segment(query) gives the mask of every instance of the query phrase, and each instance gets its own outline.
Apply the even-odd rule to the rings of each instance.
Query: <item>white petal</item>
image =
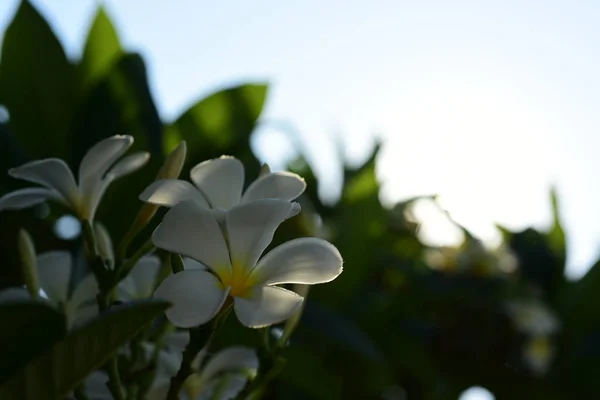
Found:
[[[133,137],[128,135],[116,135],[103,140],[99,142],[89,149],[81,162],[79,170],[79,185],[82,192],[88,192],[92,190],[104,176],[109,169],[127,150],[133,144]]]
[[[176,326],[186,328],[197,326],[205,323],[214,317],[220,309],[226,299],[228,291],[221,289],[220,283],[216,277],[205,271],[192,270],[190,271],[183,271],[168,277],[160,284],[155,293],[154,297],[168,300],[174,305],[165,311],[165,313],[168,319]]]
[[[206,266],[199,262],[188,257],[183,257],[184,268],[187,270],[190,269],[202,270],[206,270],[208,269]]]
[[[70,253],[66,251],[53,251],[40,254],[37,258],[38,280],[41,288],[53,303],[67,303],[68,289],[72,265],[72,258]]]
[[[95,300],[99,290],[96,280],[93,274],[90,274],[80,281],[74,290],[72,295],[70,299],[70,303],[76,308],[80,307],[83,303]]]
[[[278,323],[283,321],[290,317],[298,308],[302,304],[303,298],[295,293],[279,287],[267,286],[256,286],[249,297],[244,298],[238,297],[234,297],[234,307],[237,317],[243,325],[253,328],[258,328]]]
[[[29,293],[25,288],[21,287],[10,287],[0,290],[0,302],[12,302],[23,301],[23,300],[27,301],[31,301],[32,299]]]
[[[220,374],[227,372],[239,371],[247,369],[258,369],[259,360],[254,349],[238,346],[237,346],[224,349],[218,352],[211,357],[202,370],[201,375],[201,379],[205,382],[217,377]]]
[[[244,388],[248,380],[247,377],[240,373],[229,373],[208,383],[194,400],[228,400],[235,399]]]
[[[242,163],[234,157],[222,157],[205,161],[195,166],[190,173],[192,180],[206,197],[212,208],[228,209],[234,206],[240,202],[244,181],[244,169]]]
[[[95,371],[86,378],[84,382],[85,390],[87,395],[89,396],[90,400],[110,400],[113,398],[110,391],[106,385],[109,379],[108,375],[104,372],[99,371]]]
[[[14,191],[6,194],[0,198],[0,210],[7,209],[13,209],[13,210],[26,208],[51,199],[60,201],[64,203],[64,201],[56,191],[50,189],[39,187],[35,187],[33,188],[27,188]]]
[[[156,181],[151,184],[140,194],[139,199],[146,202],[153,204],[171,207],[179,202],[187,200],[194,200],[203,206],[209,208],[208,204],[198,189],[187,181],[174,179],[165,179]]]
[[[152,235],[152,241],[157,247],[195,259],[210,268],[218,274],[226,273],[231,270],[228,249],[218,224],[211,212],[193,201],[185,201],[177,204],[167,212],[162,221]]]
[[[269,285],[286,283],[315,284],[329,282],[341,274],[343,261],[338,249],[330,243],[322,239],[316,238],[299,238],[285,243],[272,250],[261,259],[250,275],[252,281]]]
[[[161,266],[161,261],[157,256],[151,255],[143,257],[136,263],[129,276],[132,280],[135,286],[136,296],[139,299],[151,297],[155,287],[156,279],[158,273]]]
[[[243,195],[242,202],[248,202],[264,198],[274,198],[291,201],[300,196],[306,188],[306,183],[299,175],[288,172],[278,172],[265,175],[252,182]]]
[[[105,179],[111,180],[117,179],[125,175],[132,173],[146,165],[150,158],[150,154],[147,152],[137,152],[127,156],[122,159],[114,165],[106,175]]]
[[[226,221],[231,258],[233,263],[249,270],[255,266],[260,256],[270,243],[279,224],[285,220],[293,207],[290,202],[276,199],[263,199],[248,203],[242,204],[230,210],[226,217]]]
[[[97,304],[92,303],[87,305],[81,306],[73,310],[72,319],[73,319],[72,323],[73,327],[77,327],[82,325],[88,322],[92,319],[99,315],[99,310]]]
[[[9,170],[9,175],[15,178],[21,179],[40,184],[47,188],[55,190],[59,194],[67,201],[73,204],[77,202],[78,196],[78,189],[72,173],[66,163],[62,160],[55,158],[48,158],[50,159],[37,160]]]
[[[163,339],[165,347],[169,352],[182,353],[185,349],[189,342],[190,336],[189,331],[176,331],[174,332],[170,332],[164,335]]]

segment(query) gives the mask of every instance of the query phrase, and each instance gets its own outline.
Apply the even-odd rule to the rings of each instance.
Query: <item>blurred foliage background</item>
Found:
[[[501,247],[490,250],[464,229],[464,243],[454,249],[427,246],[418,239],[420,225],[412,210],[417,202],[436,202],[429,194],[402,202],[389,209],[380,204],[378,182],[375,173],[379,148],[359,167],[344,166],[342,196],[334,205],[323,204],[317,194],[318,181],[306,157],[299,157],[288,168],[306,178],[308,190],[300,199],[304,212],[282,225],[274,244],[298,236],[322,236],[337,245],[345,260],[344,273],[333,283],[312,288],[299,327],[284,355],[288,363],[269,391],[268,398],[299,399],[457,399],[466,388],[483,385],[498,399],[550,399],[594,398],[600,388],[596,377],[600,374],[600,316],[596,308],[600,299],[600,267],[597,263],[579,281],[567,281],[564,276],[566,249],[557,196],[549,193],[554,212],[554,224],[547,232],[528,229],[515,233],[501,227],[504,238]],[[131,177],[112,184],[97,215],[118,242],[142,205],[137,196],[154,177],[164,158],[182,139],[188,142],[188,157],[183,179],[194,164],[224,154],[236,156],[244,162],[249,182],[257,176],[260,165],[249,144],[268,93],[268,84],[252,82],[222,89],[198,101],[172,121],[161,121],[148,84],[144,58],[123,48],[107,14],[100,8],[88,33],[81,60],[69,60],[49,25],[33,6],[23,1],[3,37],[0,70],[0,103],[4,108],[0,126],[0,170],[4,171],[31,160],[50,157],[62,158],[75,170],[86,150],[100,139],[120,133],[135,136],[134,148],[151,151],[151,163]],[[81,237],[65,241],[55,234],[55,223],[65,212],[56,205],[42,205],[30,210],[0,213],[0,288],[22,284],[16,244],[18,228],[24,227],[33,235],[38,252],[63,248],[81,254]],[[220,340],[224,343],[253,342],[254,336],[232,322]],[[23,186],[3,172],[0,176],[0,195]],[[149,233],[161,218],[155,218]]]

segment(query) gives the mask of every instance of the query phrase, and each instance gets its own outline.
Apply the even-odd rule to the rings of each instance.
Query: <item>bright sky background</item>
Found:
[[[231,1],[219,4],[205,1],[113,0],[104,2],[127,49],[141,52],[147,60],[152,88],[163,117],[169,121],[202,96],[233,81],[254,80],[272,83],[264,121],[287,121],[295,126],[301,145],[308,148],[322,178],[321,195],[334,201],[341,186],[334,141],[341,138],[350,162],[360,163],[372,148],[374,137],[380,137],[385,145],[377,170],[384,184],[382,197],[387,204],[410,195],[441,193],[443,205],[461,223],[492,244],[498,237],[493,221],[517,230],[528,225],[547,226],[550,216],[548,191],[551,184],[557,185],[569,239],[569,276],[580,277],[599,254],[600,224],[597,206],[600,199],[600,183],[591,173],[600,170],[600,157],[595,157],[600,147],[600,53],[596,50],[600,39],[600,3],[544,0],[514,1],[316,1],[289,2],[273,1]],[[39,0],[34,2],[49,20],[72,58],[80,55],[84,38],[98,0]],[[261,157],[280,169],[296,148],[279,129],[264,123],[255,143]],[[4,30],[18,5],[18,0],[0,1],[0,30]],[[430,225],[428,237],[446,242],[451,241],[453,232]],[[425,206],[419,211],[424,218],[435,219],[435,213]]]

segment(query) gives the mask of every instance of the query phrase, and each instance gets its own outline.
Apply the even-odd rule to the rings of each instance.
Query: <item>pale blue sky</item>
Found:
[[[369,152],[375,134],[385,142],[378,173],[384,183],[383,198],[387,203],[415,194],[441,193],[443,205],[462,223],[492,243],[497,237],[492,221],[517,229],[532,224],[543,228],[549,221],[548,188],[555,182],[562,200],[564,221],[570,236],[569,275],[580,276],[598,255],[600,239],[597,205],[600,195],[600,182],[590,174],[599,168],[600,130],[600,53],[596,50],[600,39],[600,2],[566,1],[328,1],[283,2],[279,1],[234,1],[219,3],[202,1],[114,0],[103,2],[116,25],[125,46],[146,56],[152,88],[163,117],[169,121],[205,93],[238,80],[266,80],[272,85],[264,120],[288,120],[298,128],[302,145],[309,148],[323,183],[320,191],[327,199],[335,199],[339,189],[339,172],[336,168],[334,138],[343,137],[348,158],[357,163]],[[79,57],[87,27],[99,2],[88,0],[34,0],[51,23],[71,57]],[[295,149],[276,128],[260,127],[256,142],[261,157],[280,168]],[[425,225],[425,238],[451,241],[452,232],[432,222]],[[18,0],[0,1],[0,30],[4,29],[17,6]],[[426,219],[436,219],[432,210],[422,206],[419,212]]]

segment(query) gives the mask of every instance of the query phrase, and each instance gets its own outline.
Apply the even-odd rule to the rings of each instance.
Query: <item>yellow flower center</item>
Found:
[[[221,281],[224,288],[231,287],[230,296],[243,297],[247,296],[253,284],[252,280],[248,277],[247,269],[239,262],[233,260],[232,265],[231,272],[221,276]]]

